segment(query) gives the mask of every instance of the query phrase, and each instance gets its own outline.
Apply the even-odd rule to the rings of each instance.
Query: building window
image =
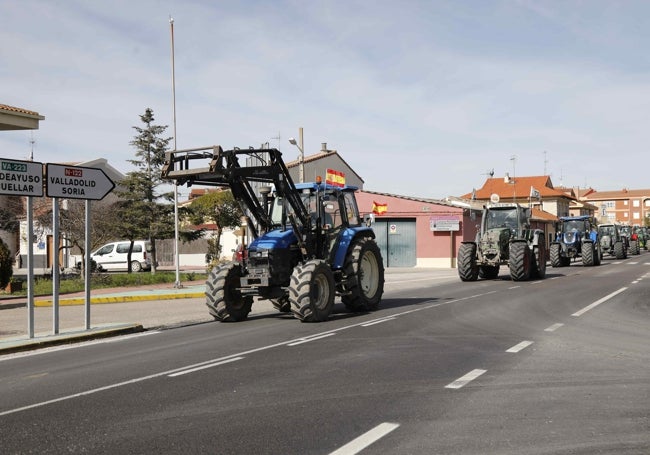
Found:
[[[640,219],[640,213],[638,212],[633,212],[633,219],[637,220]]]
[[[623,200],[624,206],[628,206],[628,202],[630,202],[628,200],[624,200],[624,202]]]
[[[634,200],[632,201],[633,203],[633,207],[640,207],[640,201],[638,200]]]

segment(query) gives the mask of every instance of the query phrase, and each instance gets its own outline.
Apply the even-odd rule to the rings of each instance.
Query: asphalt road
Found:
[[[431,278],[416,270],[391,275],[380,310],[370,314],[349,315],[340,304],[329,322],[308,325],[280,313],[258,313],[242,324],[205,323],[0,358],[0,439],[3,453],[164,453],[277,454],[650,454],[650,255],[645,253],[622,261],[607,260],[599,267],[548,268],[545,280],[514,283],[503,270],[498,280],[462,283],[452,271]]]

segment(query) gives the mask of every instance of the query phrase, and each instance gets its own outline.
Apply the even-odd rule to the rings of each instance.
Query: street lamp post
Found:
[[[304,182],[304,152],[303,133],[303,129],[301,126],[299,129],[299,145],[295,138],[289,138],[289,142],[294,145],[298,148],[300,152],[299,161],[299,182],[302,183]]]
[[[183,288],[180,279],[179,248],[179,222],[178,199],[178,187],[177,180],[173,180],[174,207],[174,226],[175,230],[174,245],[175,280],[174,287],[177,288]],[[170,16],[171,52],[172,86],[172,103],[173,125],[174,153],[177,149],[176,113],[175,80],[174,42],[173,24],[175,20]]]

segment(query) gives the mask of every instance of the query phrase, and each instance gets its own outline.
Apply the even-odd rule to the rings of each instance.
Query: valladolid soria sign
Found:
[[[110,192],[114,189],[115,185],[113,181],[106,175],[102,169],[52,164],[47,164],[47,177],[46,184],[48,197],[54,197],[74,199],[101,200]]]

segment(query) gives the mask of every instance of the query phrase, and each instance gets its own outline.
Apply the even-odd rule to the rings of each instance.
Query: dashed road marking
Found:
[[[244,357],[236,357],[204,365],[190,369],[185,370],[174,373],[168,375],[168,377],[175,377],[191,373],[205,369],[214,367],[222,365],[236,361],[244,359]]]
[[[517,353],[529,346],[533,344],[533,341],[522,341],[516,345],[506,350],[506,352],[511,353]]]
[[[330,455],[353,455],[360,452],[375,442],[394,430],[399,427],[399,424],[386,422],[381,424],[353,440],[331,453]]]
[[[445,386],[445,388],[454,389],[459,389],[463,387],[483,374],[487,372],[487,370],[479,369],[474,369],[465,375],[449,384]]]
[[[590,310],[621,293],[627,289],[627,287],[624,287],[604,297],[576,312],[571,315],[575,317],[578,317]]]
[[[563,323],[556,323],[544,329],[544,331],[549,332],[553,332],[558,329],[564,325]]]

